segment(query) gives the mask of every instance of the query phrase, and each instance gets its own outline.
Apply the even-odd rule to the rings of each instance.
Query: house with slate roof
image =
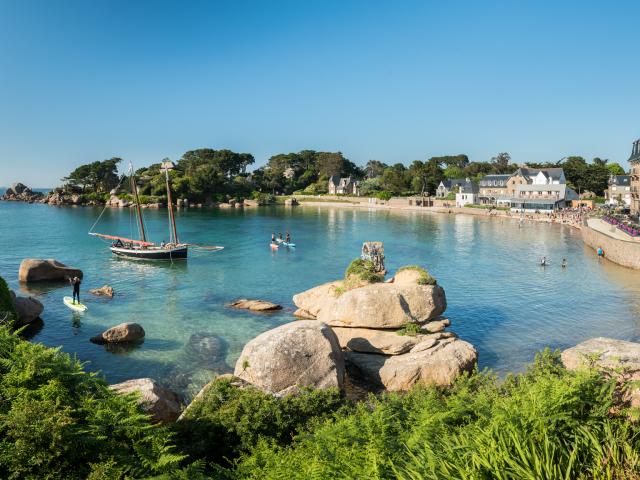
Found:
[[[512,175],[510,174],[493,174],[484,176],[479,182],[479,203],[489,205],[508,204],[509,197],[507,194],[507,184]]]
[[[455,193],[459,188],[465,184],[467,179],[446,179],[441,181],[436,190],[436,198],[442,198],[446,197],[451,193]]]
[[[617,207],[630,208],[631,206],[631,175],[610,175],[608,182],[608,187],[605,192],[606,204]]]
[[[341,178],[338,176],[330,176],[328,184],[328,193],[332,195],[359,195],[359,182],[351,177]]]
[[[462,207],[468,204],[478,204],[479,186],[468,178],[466,178],[464,183],[460,186],[456,195],[456,207]]]

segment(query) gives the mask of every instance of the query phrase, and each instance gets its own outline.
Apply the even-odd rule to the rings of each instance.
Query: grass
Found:
[[[423,285],[437,285],[436,279],[431,276],[424,268],[417,265],[409,265],[401,267],[397,270],[396,274],[401,272],[410,270],[418,272],[420,275],[418,279],[418,284]]]
[[[409,336],[414,337],[420,333],[422,333],[422,331],[420,325],[412,323],[409,323],[404,326],[396,331],[396,334],[403,336]]]

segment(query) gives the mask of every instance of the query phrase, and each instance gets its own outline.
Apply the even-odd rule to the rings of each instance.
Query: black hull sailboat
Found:
[[[132,166],[130,175],[131,189],[134,199],[140,239],[132,239],[119,236],[90,232],[90,235],[113,241],[109,250],[116,256],[130,259],[143,260],[172,260],[187,259],[190,244],[181,243],[178,238],[171,194],[169,171],[175,167],[171,161],[166,161],[162,163],[161,169],[165,172],[167,195],[167,204],[170,233],[170,242],[157,244],[147,240],[146,229],[140,205],[139,197]],[[201,247],[207,250],[212,251],[222,250],[224,247]]]

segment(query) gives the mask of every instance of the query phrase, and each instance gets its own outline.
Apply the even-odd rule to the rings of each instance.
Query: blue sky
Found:
[[[640,4],[629,2],[328,1],[74,1],[0,0],[0,186],[19,180],[36,187],[52,186],[77,165],[118,155],[141,166],[200,147],[224,148],[253,153],[259,166],[273,154],[306,149],[340,151],[358,164],[373,158],[392,163],[465,152],[474,160],[485,160],[504,150],[517,162],[557,160],[566,155],[599,156],[626,164],[633,140],[640,136],[640,100],[637,20],[640,16]]]

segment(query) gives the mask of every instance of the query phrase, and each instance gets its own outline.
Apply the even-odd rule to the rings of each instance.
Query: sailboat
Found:
[[[199,246],[194,244],[181,243],[178,236],[171,194],[169,171],[175,167],[172,161],[165,161],[160,165],[165,174],[167,194],[167,204],[170,239],[168,243],[155,243],[148,240],[132,164],[129,177],[135,204],[135,211],[137,220],[139,239],[135,239],[93,232],[93,226],[89,234],[90,235],[113,241],[110,247],[111,252],[115,255],[132,259],[151,260],[164,260],[187,259],[189,246]],[[211,251],[222,250],[223,247],[201,247]]]

